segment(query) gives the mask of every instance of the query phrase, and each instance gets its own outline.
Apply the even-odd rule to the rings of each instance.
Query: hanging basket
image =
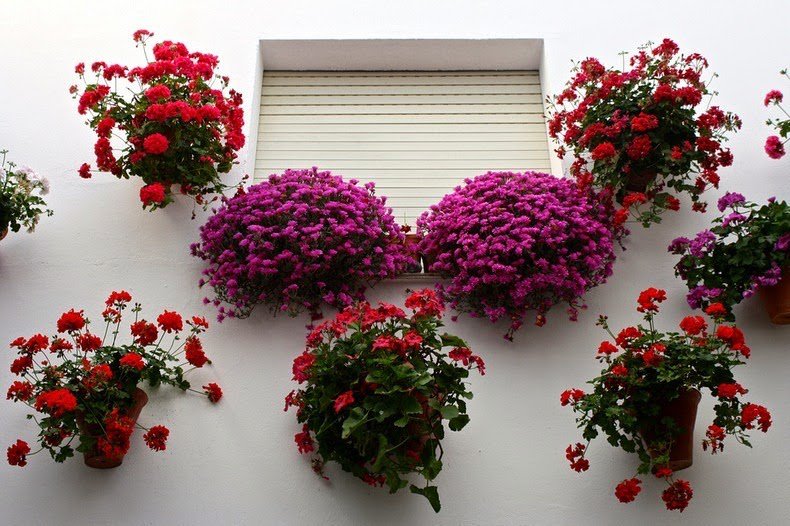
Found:
[[[760,292],[765,308],[772,323],[781,325],[790,324],[790,267],[785,267],[782,273],[782,277],[779,283],[772,287],[761,287]]]
[[[621,204],[625,196],[632,192],[645,193],[649,184],[653,182],[657,177],[657,172],[653,170],[642,170],[626,175],[623,188],[617,193],[617,202]]]
[[[124,457],[109,457],[103,454],[94,446],[93,451],[84,452],[84,461],[87,466],[98,469],[108,469],[115,468],[121,465]],[[125,412],[125,416],[132,419],[135,425],[143,408],[148,403],[148,395],[141,389],[137,387],[132,396],[132,406]],[[96,438],[102,436],[102,431],[99,425],[93,424],[86,424],[82,417],[78,415],[77,422],[81,433]]]

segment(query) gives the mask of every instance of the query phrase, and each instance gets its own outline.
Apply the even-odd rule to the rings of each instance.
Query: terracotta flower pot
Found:
[[[109,469],[117,467],[121,465],[123,461],[123,455],[119,458],[113,458],[105,456],[95,447],[92,451],[84,452],[84,461],[87,466],[99,469]],[[148,395],[141,389],[137,388],[132,395],[132,406],[125,412],[125,416],[129,417],[136,423],[143,408],[148,403]],[[77,422],[81,433],[97,438],[103,435],[101,428],[95,424],[86,424],[81,416],[78,415]]]
[[[406,268],[405,272],[410,273],[420,273],[422,270],[421,260],[420,255],[417,249],[419,242],[419,237],[415,234],[406,234],[404,245],[407,252],[410,258],[410,261]]]
[[[0,240],[3,240],[7,235],[9,231],[8,228],[6,228],[1,231],[0,232]]]
[[[656,179],[657,175],[656,171],[648,169],[630,173],[626,176],[624,186],[617,194],[617,200],[621,205],[624,198],[628,193],[635,192],[644,193],[646,190],[648,185]]]
[[[669,417],[673,419],[678,427],[682,429],[681,433],[675,437],[670,451],[668,467],[674,471],[678,471],[689,467],[693,464],[694,430],[698,405],[701,399],[701,393],[696,389],[689,389],[681,392],[679,397],[666,404],[660,414],[660,418]],[[648,445],[652,457],[660,456],[657,451],[654,455],[649,445],[650,441],[649,436],[643,436]]]
[[[779,283],[772,287],[761,287],[760,292],[762,299],[769,317],[774,324],[790,324],[790,267],[785,267],[782,273],[782,277]]]

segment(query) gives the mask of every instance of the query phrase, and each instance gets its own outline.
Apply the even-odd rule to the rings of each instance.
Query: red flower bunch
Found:
[[[153,59],[142,66],[131,67],[95,61],[90,68],[96,79],[88,80],[83,62],[74,68],[85,86],[81,89],[73,85],[70,91],[78,102],[78,114],[89,116],[87,123],[98,135],[94,148],[97,170],[109,172],[120,178],[141,177],[146,185],[139,192],[144,208],[159,209],[173,201],[172,185],[179,185],[179,191],[205,207],[218,197],[207,199],[206,195],[222,193],[227,187],[220,179],[220,174],[229,172],[244,142],[242,96],[232,89],[227,90],[229,78],[215,74],[219,58],[210,54],[189,51],[184,44],[166,40],[153,46]],[[154,33],[140,29],[133,36],[134,41],[145,50],[147,41]],[[85,162],[77,171],[82,178],[91,178],[91,166]]]
[[[587,58],[574,66],[573,76],[562,92],[550,101],[549,134],[561,144],[556,150],[561,159],[570,150],[575,158],[570,170],[581,187],[609,188],[624,206],[615,212],[614,221],[620,226],[632,216],[646,226],[659,221],[663,210],[679,210],[680,204],[676,194],[685,192],[691,196],[694,210],[704,211],[706,206],[699,197],[709,186],[718,187],[719,180],[718,169],[732,164],[732,153],[722,146],[727,132],[739,129],[742,123],[737,116],[713,106],[697,111],[706,96],[712,95],[703,76],[708,66],[707,60],[696,52],[685,56],[671,39],[665,39],[658,45],[645,44],[629,61],[629,68],[607,68],[595,58]]]
[[[768,125],[776,129],[778,135],[772,135],[767,138],[764,148],[767,155],[773,159],[781,159],[785,154],[785,146],[790,138],[790,119],[786,110],[782,107],[783,97],[783,92],[773,89],[768,92],[764,98],[764,105],[767,107],[771,105],[776,106],[784,113],[785,118],[772,118],[767,121]],[[779,73],[786,78],[790,78],[787,69],[783,69]]]
[[[373,487],[387,485],[392,493],[409,485],[411,491],[426,497],[438,513],[440,506],[437,487],[430,484],[441,470],[443,450],[440,442],[445,433],[445,420],[452,431],[459,431],[469,422],[465,400],[471,398],[465,380],[473,368],[484,375],[485,363],[459,338],[439,331],[443,306],[432,289],[412,292],[405,302],[412,315],[393,305],[382,303],[376,308],[365,302],[348,307],[331,320],[323,322],[307,337],[307,349],[293,361],[293,380],[306,386],[289,393],[285,400],[285,410],[296,406],[298,422],[303,425],[294,438],[299,453],[314,453],[312,468],[322,477],[324,463],[332,461]],[[426,481],[424,488],[410,483],[405,478],[412,473],[420,474]]]
[[[570,406],[578,414],[577,421],[586,442],[568,445],[565,455],[574,471],[586,471],[590,465],[586,455],[591,440],[603,432],[611,444],[638,455],[640,463],[636,474],[652,474],[669,485],[661,496],[668,510],[684,511],[694,493],[687,481],[675,478],[673,469],[689,467],[673,458],[673,445],[686,438],[692,439],[676,414],[668,406],[677,405],[682,398],[706,388],[717,399],[714,422],[708,427],[702,447],[714,454],[723,450],[725,437],[732,434],[737,441],[750,446],[747,431],[756,427],[765,433],[771,425],[771,415],[765,407],[739,400],[749,391],[734,379],[732,368],[743,363],[751,354],[741,330],[735,326],[722,323],[726,311],[716,311],[712,324],[701,316],[688,316],[679,323],[681,332],[661,333],[655,329],[654,318],[666,296],[665,291],[650,287],[639,294],[637,311],[644,313],[646,324],[625,328],[616,335],[609,329],[606,317],[602,315],[598,322],[612,338],[599,344],[595,357],[606,365],[599,376],[590,381],[593,391],[586,393],[580,389],[568,389],[560,395],[561,406]],[[615,496],[622,502],[632,502],[641,491],[641,479],[633,477],[616,485]]]
[[[26,457],[46,449],[56,462],[62,462],[74,455],[75,450],[90,456],[102,456],[111,461],[119,461],[127,453],[135,426],[145,429],[144,440],[153,451],[165,450],[169,430],[159,424],[148,429],[137,423],[137,416],[148,398],[138,385],[147,381],[150,386],[165,384],[196,392],[185,378],[188,367],[199,368],[210,362],[203,352],[200,336],[208,327],[206,319],[196,316],[186,321],[176,312],[164,311],[153,324],[140,317],[141,307],[137,302],[131,308],[134,318],[131,328],[132,343],[124,345],[118,342],[123,314],[132,302],[132,296],[127,291],[116,291],[107,298],[102,316],[105,323],[103,339],[90,331],[90,323],[82,310],[71,309],[61,315],[57,322],[57,334],[51,337],[38,334],[28,338],[20,336],[9,345],[18,352],[10,371],[20,378],[12,383],[7,392],[6,399],[25,404],[40,414],[35,419],[41,430],[39,434],[40,449],[32,453],[27,441],[19,440],[7,449],[8,464],[26,466]],[[204,387],[205,393],[211,402],[216,402],[223,396],[220,387],[212,383]],[[162,345],[166,333],[173,333],[172,344]],[[178,344],[185,324],[190,334]],[[75,446],[71,446],[77,437],[80,442]]]

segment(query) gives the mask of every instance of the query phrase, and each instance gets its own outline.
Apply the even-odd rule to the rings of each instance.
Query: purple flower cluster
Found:
[[[790,206],[785,202],[777,202],[775,198],[770,198],[765,206],[749,202],[739,193],[728,192],[718,200],[719,217],[713,220],[711,228],[699,232],[694,238],[678,237],[669,245],[668,250],[682,257],[675,266],[675,274],[685,281],[688,288],[687,301],[691,308],[707,308],[712,302],[721,303],[727,311],[726,318],[734,321],[733,307],[744,299],[754,295],[759,288],[776,286],[782,278],[784,269],[790,265]]]
[[[417,225],[424,237],[420,245],[421,252],[435,261],[429,269],[451,280],[449,284],[438,287],[444,298],[456,310],[495,321],[505,317],[512,323],[506,337],[511,340],[513,332],[521,326],[527,311],[536,310],[536,325],[544,325],[546,312],[557,303],[568,302],[570,319],[576,319],[584,293],[610,276],[615,255],[610,209],[591,194],[579,190],[575,182],[541,173],[490,172],[468,180],[418,218]]]
[[[340,308],[364,297],[365,286],[400,273],[408,261],[404,253],[404,238],[383,198],[375,196],[373,183],[357,187],[357,180],[344,181],[342,177],[314,169],[307,170],[288,170],[281,175],[271,175],[269,179],[228,200],[200,229],[201,242],[191,245],[192,254],[208,263],[201,286],[208,284],[214,289],[215,299],[204,299],[218,307],[220,321],[226,317],[247,317],[257,304],[267,304],[274,312],[281,311],[294,315],[306,308],[315,318],[320,317],[320,305],[324,303]]]

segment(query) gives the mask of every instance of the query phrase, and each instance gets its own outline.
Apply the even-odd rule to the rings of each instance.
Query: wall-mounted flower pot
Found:
[[[657,177],[657,172],[653,170],[640,170],[626,175],[623,188],[617,193],[617,202],[622,204],[623,199],[627,194],[632,192],[645,193],[649,184],[653,182]]]
[[[772,287],[761,287],[760,292],[762,299],[769,317],[774,324],[790,324],[790,266],[783,269],[782,277],[779,283]]]
[[[8,228],[6,228],[1,231],[0,232],[0,240],[3,240],[7,235],[9,231]]]
[[[670,417],[682,431],[674,440],[670,451],[668,467],[674,471],[678,471],[690,467],[693,462],[694,438],[694,430],[698,405],[701,399],[701,393],[696,389],[689,389],[681,392],[679,397],[666,404],[660,414],[659,419]],[[644,437],[649,446],[650,441],[649,436]]]
[[[415,234],[406,234],[404,245],[410,260],[410,261],[406,268],[405,272],[410,273],[420,273],[422,270],[421,259],[418,250],[419,236]]]
[[[87,466],[99,469],[109,469],[117,467],[121,465],[123,461],[123,456],[119,457],[107,457],[95,447],[92,451],[84,452],[84,461]],[[126,411],[124,416],[131,418],[136,423],[143,408],[148,403],[148,395],[142,390],[137,387],[132,396],[132,406]],[[102,436],[102,430],[98,425],[85,423],[81,416],[77,416],[77,420],[81,433],[96,437]]]

